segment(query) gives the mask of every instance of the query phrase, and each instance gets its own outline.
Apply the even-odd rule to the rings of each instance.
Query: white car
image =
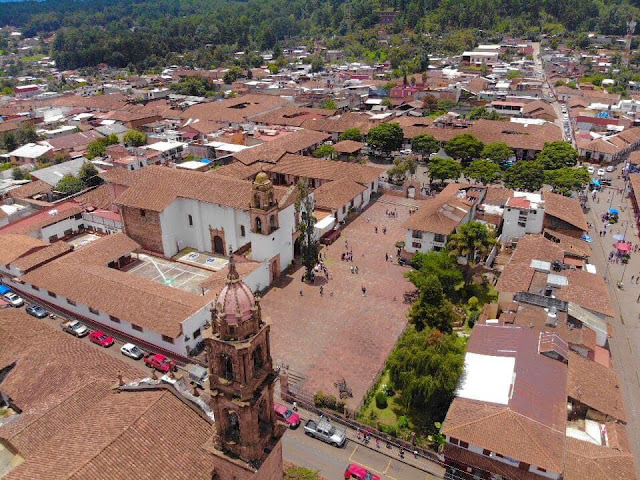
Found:
[[[603,168],[599,168],[597,172],[598,176],[604,176],[605,174],[605,169]]]
[[[140,348],[135,345],[131,343],[126,343],[128,344],[123,345],[120,350],[123,355],[127,356],[136,360],[140,359],[144,356],[144,352]]]
[[[588,166],[587,169],[589,174],[591,174],[591,175],[595,173],[595,168],[592,166]]]
[[[14,292],[8,292],[2,297],[14,307],[20,307],[24,305],[24,300]]]
[[[615,169],[615,167],[611,165],[610,165],[606,167],[606,171],[610,173],[614,171]]]

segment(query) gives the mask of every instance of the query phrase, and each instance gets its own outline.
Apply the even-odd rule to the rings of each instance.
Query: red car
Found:
[[[320,239],[320,243],[326,245],[330,245],[333,243],[339,238],[341,233],[340,230],[331,230],[331,231],[324,234]]]
[[[344,476],[345,480],[351,479],[362,480],[380,480],[380,478],[372,473],[361,466],[356,464],[350,464],[346,470]]]
[[[176,362],[167,358],[167,357],[161,354],[147,354],[144,359],[146,365],[159,371],[165,373],[169,372],[171,370],[176,371],[177,369]]]
[[[114,338],[101,331],[95,331],[89,334],[89,339],[91,342],[106,348],[112,346],[114,343]]]
[[[290,428],[295,429],[300,425],[300,419],[299,415],[290,409],[283,405],[274,402],[274,410],[277,416],[283,421],[288,424]]]

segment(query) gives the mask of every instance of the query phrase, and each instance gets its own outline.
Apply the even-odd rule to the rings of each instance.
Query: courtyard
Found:
[[[343,229],[341,236],[335,243],[321,251],[330,274],[328,282],[321,274],[313,285],[301,282],[303,270],[299,265],[289,274],[281,276],[263,299],[262,306],[270,320],[272,353],[275,363],[288,365],[300,388],[311,394],[321,391],[325,394],[339,396],[335,383],[344,379],[354,396],[346,400],[348,408],[357,408],[366,392],[378,378],[388,356],[407,324],[406,315],[408,305],[403,302],[403,294],[414,287],[403,277],[408,268],[385,260],[385,253],[396,256],[395,242],[405,239],[405,230],[401,227],[409,215],[409,208],[421,205],[421,201],[387,195],[383,195]],[[353,253],[353,262],[341,261],[341,255],[346,249],[346,242]],[[386,214],[386,210],[396,210],[397,216],[391,217]],[[357,266],[358,274],[351,273],[351,266]],[[366,297],[362,291],[363,285],[366,289]],[[319,291],[323,285],[323,296]]]
[[[169,260],[140,253],[134,256],[138,259],[122,269],[133,275],[194,293],[198,295],[202,295],[202,289],[199,284],[213,273],[201,268]]]

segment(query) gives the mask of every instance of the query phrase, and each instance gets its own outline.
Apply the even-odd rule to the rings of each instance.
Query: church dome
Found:
[[[258,185],[270,183],[270,181],[268,175],[263,171],[262,171],[257,174],[254,183]]]
[[[225,322],[230,325],[237,325],[252,318],[255,310],[256,303],[255,298],[251,290],[241,279],[235,267],[235,262],[232,257],[229,263],[229,272],[225,285],[218,296],[217,303],[217,309],[221,318],[224,318]]]

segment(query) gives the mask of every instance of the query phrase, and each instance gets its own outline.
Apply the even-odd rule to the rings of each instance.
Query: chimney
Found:
[[[545,324],[547,326],[554,327],[554,329],[557,325],[557,311],[556,307],[550,307],[547,311],[547,318]]]

